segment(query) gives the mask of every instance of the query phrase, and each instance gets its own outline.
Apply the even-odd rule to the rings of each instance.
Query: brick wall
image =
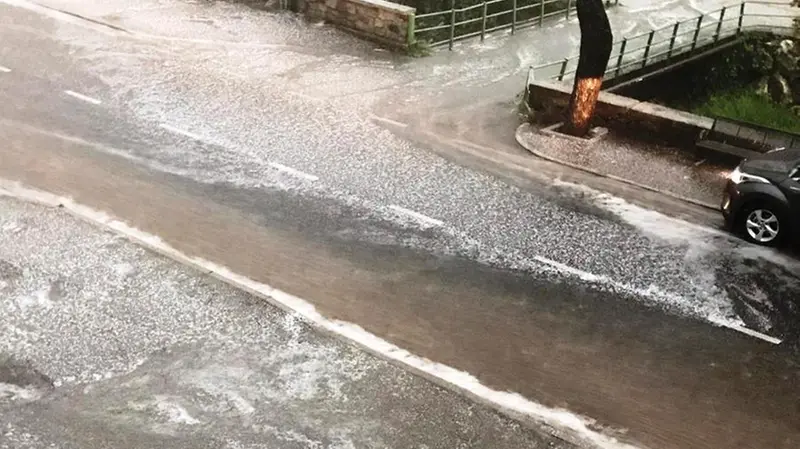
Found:
[[[409,31],[413,29],[415,10],[414,8],[382,0],[305,0],[303,8],[307,16],[313,19],[322,20],[341,27],[369,40],[397,49],[407,48],[409,44]]]

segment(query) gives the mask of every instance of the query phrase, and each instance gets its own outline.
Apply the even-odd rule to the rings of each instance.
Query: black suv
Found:
[[[730,174],[725,190],[722,205],[722,211],[727,227],[752,242],[760,245],[775,246],[786,242],[791,238],[797,239],[800,235],[800,149],[783,149],[773,151],[744,161]]]

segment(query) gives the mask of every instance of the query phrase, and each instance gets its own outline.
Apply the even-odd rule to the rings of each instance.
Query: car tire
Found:
[[[736,230],[743,238],[752,243],[763,246],[775,247],[782,244],[787,233],[785,227],[788,226],[788,222],[780,208],[770,203],[756,204],[745,206],[739,214],[736,226]]]

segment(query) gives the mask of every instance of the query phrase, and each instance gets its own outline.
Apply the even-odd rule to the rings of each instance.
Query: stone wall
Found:
[[[703,132],[711,128],[714,121],[710,118],[602,91],[597,104],[595,118],[598,125],[640,138],[683,148],[693,148],[696,141]],[[568,84],[548,81],[536,81],[529,84],[527,97],[528,105],[535,115],[549,122],[561,121],[568,104],[572,86]]]
[[[408,47],[413,37],[413,32],[415,8],[381,0],[304,0],[303,9],[307,16],[316,20],[323,20],[348,30],[369,40],[397,49],[404,49]]]

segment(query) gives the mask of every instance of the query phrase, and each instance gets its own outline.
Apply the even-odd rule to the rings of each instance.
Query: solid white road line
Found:
[[[299,170],[274,162],[271,162],[268,164],[277,170],[293,176],[308,180],[309,181],[316,181],[319,179],[317,176],[303,172]]]
[[[11,69],[3,66],[0,66],[0,72],[4,73],[8,73],[11,72]]]
[[[444,222],[427,216],[417,212],[395,205],[390,205],[389,208],[399,213],[407,215],[421,222],[434,226],[443,226]]]
[[[81,94],[71,90],[65,90],[64,93],[77,99],[96,105],[98,105],[102,103],[100,100]]]
[[[192,133],[172,126],[167,124],[160,124],[159,127],[166,130],[176,134],[182,135],[195,140],[201,141],[204,139],[200,136]]]

